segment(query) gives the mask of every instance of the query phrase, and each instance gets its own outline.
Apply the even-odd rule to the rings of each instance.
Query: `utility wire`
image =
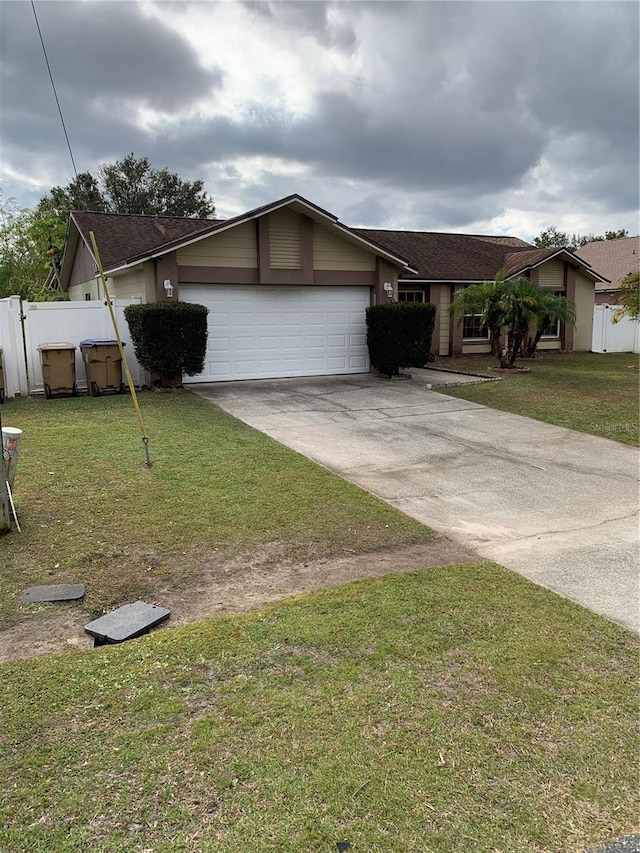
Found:
[[[31,0],[31,4],[46,63],[60,118],[67,144],[74,172],[76,179],[78,175],[69,139],[56,89],[47,54],[35,7],[34,0]]]

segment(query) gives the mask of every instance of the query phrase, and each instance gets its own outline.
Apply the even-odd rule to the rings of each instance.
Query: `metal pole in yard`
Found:
[[[106,301],[110,314],[114,330],[132,399],[138,418],[145,454],[147,467],[151,467],[152,463],[150,459],[149,450],[149,440],[136,394],[135,387],[127,362],[119,332],[117,321],[110,297],[96,241],[94,232],[90,230],[89,234],[96,264],[103,287]]]
[[[11,528],[11,507],[7,485],[7,478],[4,461],[4,454],[2,438],[2,420],[0,414],[0,450],[2,454],[0,461],[0,532],[9,531]]]

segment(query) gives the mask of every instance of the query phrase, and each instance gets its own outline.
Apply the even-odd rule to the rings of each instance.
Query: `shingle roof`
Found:
[[[313,215],[331,219],[342,230],[379,247],[383,252],[404,260],[415,272],[405,271],[402,278],[466,282],[489,280],[504,266],[509,277],[538,264],[557,253],[569,251],[558,248],[537,249],[519,238],[502,236],[456,234],[429,232],[355,228],[351,229],[339,223],[336,218],[299,196],[294,195],[227,220],[213,219],[195,219],[146,215],[109,214],[93,212],[73,212],[72,217],[82,238],[90,246],[89,231],[95,231],[103,268],[110,271],[153,255],[169,251],[188,240],[209,234],[255,217],[266,211],[291,203],[301,205]],[[640,238],[627,238],[609,243],[637,242]],[[585,247],[581,252],[591,246],[600,248],[606,243],[595,243]],[[591,263],[585,255],[581,253],[582,260]]]
[[[146,215],[109,214],[90,212],[72,212],[71,216],[85,242],[90,246],[89,230],[95,232],[103,268],[107,271],[112,271],[126,264],[131,264],[161,253],[166,253],[193,239],[197,239],[258,217],[263,214],[287,205],[309,216],[332,223],[346,235],[357,241],[371,241],[359,234],[357,230],[344,225],[333,215],[297,194],[293,194],[277,201],[256,208],[226,220],[177,218]],[[380,253],[405,266],[405,259],[384,246],[379,246]]]
[[[537,248],[530,247],[525,250],[505,253],[504,258],[505,275],[508,278],[526,269],[539,264],[562,251],[559,247]]]
[[[517,238],[507,237],[440,233],[436,232],[403,231],[357,228],[356,232],[405,257],[418,272],[415,276],[408,275],[402,277],[428,280],[457,281],[475,281],[492,279],[505,262],[505,255],[532,251],[531,245]]]
[[[85,242],[90,246],[89,232],[94,230],[102,264],[105,270],[112,269],[136,258],[151,253],[169,243],[192,236],[221,224],[223,220],[175,218],[149,215],[113,214],[74,211],[72,216]]]
[[[607,290],[618,289],[620,280],[629,273],[640,269],[640,236],[612,240],[596,241],[585,245],[577,249],[575,253],[610,280],[611,284],[603,283],[596,283],[596,290]]]

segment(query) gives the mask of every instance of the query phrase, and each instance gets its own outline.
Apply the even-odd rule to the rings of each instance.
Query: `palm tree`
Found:
[[[453,301],[450,308],[451,315],[457,315],[459,325],[466,315],[479,315],[481,324],[488,329],[490,338],[492,355],[498,356],[501,368],[506,366],[502,352],[501,337],[504,323],[502,310],[500,306],[506,292],[506,284],[504,280],[504,271],[500,270],[493,281],[486,281],[480,284],[467,286]]]
[[[507,356],[506,367],[512,368],[521,349],[522,343],[537,315],[538,306],[540,298],[540,289],[538,285],[532,283],[526,278],[522,277],[515,280],[506,282],[503,296],[498,305],[502,315],[503,325],[507,326]]]
[[[545,328],[552,323],[559,321],[564,324],[575,324],[575,309],[573,304],[564,297],[547,288],[539,287],[539,296],[535,331],[533,335],[529,333],[523,342],[522,349],[523,357],[533,358],[536,354],[539,341]]]
[[[457,315],[460,323],[465,315],[474,314],[479,315],[482,325],[488,328],[491,342],[492,354],[498,356],[500,368],[513,368],[517,357],[523,355],[531,357],[535,354],[538,342],[545,327],[556,319],[566,323],[575,323],[575,311],[572,304],[549,289],[534,283],[525,277],[504,281],[504,271],[500,270],[494,280],[467,287],[452,302],[451,313]],[[500,342],[504,328],[507,333],[506,353]]]

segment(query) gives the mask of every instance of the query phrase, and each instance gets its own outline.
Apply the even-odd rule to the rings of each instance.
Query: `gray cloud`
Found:
[[[528,187],[530,210],[574,213],[598,208],[608,217],[638,208],[638,5],[632,2],[536,2],[311,3],[283,2],[243,4],[258,26],[263,22],[266,40],[272,28],[287,29],[294,47],[303,35],[358,61],[360,71],[315,91],[309,113],[293,115],[260,102],[238,104],[236,116],[174,120],[164,133],[150,133],[134,124],[133,108],[140,103],[171,112],[225,86],[223,72],[204,70],[188,43],[132,3],[39,3],[38,9],[70,131],[88,169],[132,151],[191,178],[214,173],[243,157],[269,157],[303,165],[307,172],[294,183],[289,176],[264,174],[251,185],[230,167],[209,191],[237,197],[245,209],[296,191],[340,215],[342,220],[375,227],[406,216],[405,227],[460,229],[503,213],[506,195]],[[51,158],[52,141],[62,137],[28,3],[3,3],[3,158],[19,169],[31,160]],[[561,187],[536,186],[530,175],[546,161]],[[189,5],[179,5],[182,14],[189,15]],[[66,156],[61,144],[58,163]]]
[[[223,75],[219,69],[205,70],[187,43],[153,18],[145,18],[138,5],[128,2],[69,2],[36,3],[36,9],[69,135],[78,154],[79,168],[113,154],[121,156],[134,148],[142,150],[148,138],[135,124],[133,116],[138,106],[168,111],[183,107],[222,85]],[[2,21],[1,52],[1,88],[3,158],[14,157],[21,149],[24,158],[33,157],[64,139],[31,6],[27,3],[10,2],[1,4]]]
[[[242,5],[253,14],[268,20],[275,26],[286,28],[299,35],[311,35],[322,45],[349,52],[355,47],[357,40],[356,33],[353,27],[347,24],[339,24],[332,21],[330,15],[331,7],[337,4],[318,0],[276,0],[276,2],[257,2],[253,0],[244,0]]]

